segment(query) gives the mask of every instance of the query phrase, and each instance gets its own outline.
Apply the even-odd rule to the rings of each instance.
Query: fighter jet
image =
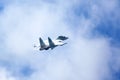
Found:
[[[39,47],[38,45],[40,51],[45,50],[49,50],[47,49],[51,48],[51,50],[58,46],[62,46],[66,44],[68,44],[63,42],[63,41],[68,39],[68,37],[62,36],[58,36],[58,38],[54,40],[53,40],[49,37],[48,36],[48,40],[43,41],[41,37],[39,39],[40,46]],[[37,47],[37,46],[33,46],[36,47]]]

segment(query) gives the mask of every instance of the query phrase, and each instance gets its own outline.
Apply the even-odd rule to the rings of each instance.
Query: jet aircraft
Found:
[[[43,41],[41,37],[39,39],[40,46],[38,46],[40,51],[45,50],[49,50],[47,49],[51,48],[51,50],[58,46],[62,46],[66,44],[68,44],[63,42],[63,41],[68,39],[68,37],[64,36],[58,36],[58,38],[54,40],[53,40],[49,37],[48,36],[48,40]],[[33,47],[38,47],[36,46],[35,46]]]

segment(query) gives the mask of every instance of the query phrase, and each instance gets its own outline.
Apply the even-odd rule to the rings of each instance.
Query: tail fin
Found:
[[[41,47],[45,47],[46,46],[42,39],[41,40],[41,36],[39,39],[40,45]]]
[[[48,37],[49,45],[52,50],[54,47],[56,47],[54,43],[51,39],[51,38]]]

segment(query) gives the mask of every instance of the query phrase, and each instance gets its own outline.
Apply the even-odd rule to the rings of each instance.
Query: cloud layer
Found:
[[[119,63],[119,57],[117,56],[119,52],[119,47],[111,47],[110,38],[104,36],[104,34],[93,33],[95,28],[96,28],[100,25],[106,15],[109,20],[115,19],[117,15],[112,18],[110,13],[115,11],[117,14],[116,10],[119,6],[118,7],[119,0],[108,0],[104,1],[104,0],[100,1],[90,0],[85,1],[83,0],[71,0],[71,2],[67,0],[55,1],[57,0],[49,0],[41,1],[37,0],[33,2],[32,0],[24,0],[26,1],[20,0],[13,0],[10,2],[1,2],[4,6],[3,10],[0,10],[0,34],[1,38],[0,39],[0,43],[4,46],[0,46],[1,51],[0,58],[0,79],[2,76],[2,80],[81,80],[102,80],[107,79],[112,80],[114,77],[110,67],[112,67],[112,70],[117,72]],[[64,46],[55,48],[54,50],[42,51],[42,52],[33,49],[34,43],[39,43],[37,38],[41,37],[45,40],[47,37],[56,38],[60,35],[64,35],[69,37],[68,44]],[[115,66],[112,65],[115,60]],[[117,53],[115,54],[113,59],[113,53]],[[112,66],[110,66],[110,62],[111,64]]]

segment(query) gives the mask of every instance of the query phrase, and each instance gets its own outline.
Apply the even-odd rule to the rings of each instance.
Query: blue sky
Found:
[[[68,0],[33,0],[35,1],[29,0],[13,0],[9,1],[5,0],[3,1],[1,0],[0,3],[0,45],[0,79],[3,80],[119,80],[120,78],[119,73],[120,75],[120,59],[120,31],[120,14],[119,16],[120,10],[120,4],[119,0],[86,0],[88,1],[80,0],[71,0],[71,2]],[[60,35],[64,35],[69,37],[68,44],[64,46],[55,48],[54,50],[43,51],[35,50],[33,47],[34,44],[39,44],[38,38],[41,37],[45,40],[49,37],[53,38],[53,39]]]

